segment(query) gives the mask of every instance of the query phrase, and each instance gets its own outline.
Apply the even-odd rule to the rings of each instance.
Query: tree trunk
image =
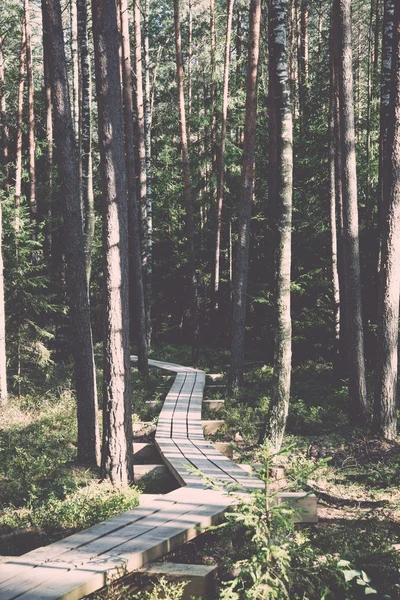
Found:
[[[4,285],[2,239],[2,203],[0,199],[0,407],[7,397],[6,351],[5,324],[5,310]],[[0,114],[1,136],[1,163],[3,167],[3,178],[2,187],[7,191],[9,185],[8,172],[8,131],[6,111],[5,82],[3,54],[3,41],[0,37]]]
[[[152,265],[153,261],[152,254],[153,236],[152,213],[152,185],[151,162],[151,95],[150,72],[149,39],[149,6],[150,0],[145,0],[144,9],[143,27],[144,37],[144,58],[145,80],[144,122],[145,136],[146,179],[146,222],[147,220],[146,232],[147,236],[145,249],[146,255],[146,272],[145,276],[146,286],[146,290],[145,294],[146,302],[145,306],[146,312],[146,326],[147,344],[150,349],[151,343],[151,333],[152,329],[151,324],[152,286]]]
[[[45,171],[46,191],[46,210],[47,218],[45,221],[45,248],[50,264],[52,260],[53,248],[52,222],[53,178],[53,126],[52,113],[51,86],[49,76],[49,65],[47,32],[43,31],[43,59],[44,81],[44,97],[45,115],[46,137]]]
[[[134,72],[136,76],[135,89],[137,128],[137,140],[136,142],[138,163],[138,187],[139,207],[141,215],[142,245],[142,261],[143,281],[145,297],[145,310],[147,315],[150,308],[148,305],[150,300],[146,297],[147,285],[146,277],[147,277],[148,238],[149,234],[147,216],[147,188],[146,165],[145,131],[144,120],[144,105],[143,84],[142,61],[141,11],[140,10],[139,0],[134,0],[133,6],[134,12],[134,29],[135,51],[135,59]]]
[[[125,483],[133,478],[132,415],[132,405],[130,379],[129,318],[128,214],[126,182],[123,119],[121,88],[119,47],[115,0],[92,0],[93,25],[99,129],[100,162],[103,198],[103,228],[105,328],[104,339],[104,374],[102,470],[116,486]]]
[[[89,289],[91,274],[91,262],[92,250],[95,228],[95,214],[93,184],[92,161],[92,141],[91,108],[92,87],[91,80],[91,64],[88,43],[87,20],[87,5],[86,0],[77,0],[77,24],[78,46],[80,59],[81,91],[80,128],[80,138],[79,143],[81,151],[81,180],[82,200],[84,219],[84,235],[86,270],[88,285]],[[76,0],[71,0],[72,4]]]
[[[1,132],[0,136],[1,152],[2,175],[4,188],[7,192],[10,184],[9,177],[9,129],[7,120],[6,107],[5,71],[3,52],[3,40],[0,36],[0,122]]]
[[[348,357],[349,375],[350,415],[353,422],[358,423],[365,421],[368,414],[365,371],[360,272],[356,164],[354,118],[353,83],[351,33],[351,0],[335,0],[335,10],[338,26],[337,42],[340,56],[340,60],[338,76],[341,138],[343,201],[343,239],[344,271],[346,282],[346,297]]]
[[[215,17],[215,0],[210,0],[210,85],[211,107],[211,127],[210,131],[211,143],[211,156],[212,180],[213,198],[215,198],[215,193],[216,191],[214,181],[214,177],[217,178],[217,125],[216,102],[216,40]]]
[[[385,206],[385,200],[389,197],[385,188],[390,189],[391,183],[391,169],[385,169],[385,165],[389,165],[390,141],[390,127],[389,110],[391,97],[392,79],[392,66],[393,44],[394,22],[394,0],[384,0],[384,12],[381,73],[381,94],[380,117],[379,161],[378,228],[378,234],[381,248],[382,232],[387,213],[387,206]],[[379,250],[378,265],[378,271],[381,263],[381,253]]]
[[[269,194],[269,202],[273,203],[276,220],[274,224],[276,241],[275,256],[275,303],[275,323],[273,391],[264,430],[273,448],[279,450],[281,446],[286,424],[289,406],[291,378],[291,329],[290,296],[291,242],[293,159],[292,142],[293,138],[289,75],[287,32],[288,0],[271,0],[269,6],[269,45],[270,67],[269,77],[270,119],[275,120],[276,139],[270,139],[271,148],[270,152],[276,155],[274,162],[277,168],[275,174],[276,182]]]
[[[213,309],[215,317],[217,317],[219,306],[220,268],[221,237],[222,225],[222,214],[224,195],[225,157],[225,153],[227,126],[228,98],[229,92],[229,81],[230,51],[232,27],[233,11],[234,0],[228,0],[227,13],[226,36],[223,84],[222,106],[221,123],[221,133],[218,166],[217,201],[216,238],[215,253],[214,276],[214,296]],[[218,324],[218,318],[216,318],[214,323]]]
[[[261,10],[261,0],[251,0],[249,18],[249,32],[248,63],[246,87],[246,101],[244,135],[242,166],[242,187],[240,204],[239,227],[239,238],[237,251],[234,288],[233,312],[230,367],[228,381],[228,388],[230,392],[242,386],[243,380],[244,342],[246,311],[246,302],[249,255],[251,214],[254,178],[257,102],[257,81],[259,53]]]
[[[28,98],[28,159],[29,181],[29,194],[30,216],[32,228],[32,234],[35,240],[36,236],[37,212],[36,187],[36,174],[35,161],[36,151],[35,128],[34,95],[34,88],[33,69],[31,43],[31,29],[30,6],[30,0],[24,0],[25,29],[26,39],[26,54],[27,76]]]
[[[378,329],[377,342],[378,347],[377,368],[377,382],[375,398],[373,428],[375,433],[389,440],[395,440],[397,433],[397,410],[398,344],[399,298],[400,294],[400,5],[396,2],[394,16],[394,25],[393,66],[392,73],[393,85],[389,113],[389,121],[388,125],[393,134],[388,162],[383,164],[384,168],[391,171],[390,186],[385,186],[385,205],[387,209],[384,224],[382,246],[382,260],[380,272],[379,293]]]
[[[379,53],[379,44],[381,29],[381,0],[371,0],[371,10],[374,5],[375,11],[375,18],[374,45],[373,60],[373,64],[374,72],[377,72],[378,67]]]
[[[335,137],[335,87],[334,76],[333,53],[333,41],[331,36],[331,56],[330,61],[331,65],[330,88],[329,122],[328,129],[328,150],[329,172],[330,219],[331,237],[331,251],[332,261],[331,265],[332,281],[333,310],[334,314],[334,329],[335,333],[333,355],[333,367],[335,374],[339,373],[340,338],[341,326],[341,302],[338,267],[338,246],[337,223],[337,208],[336,175],[335,156],[336,152]]]
[[[299,67],[299,91],[300,113],[302,121],[302,126],[304,130],[307,128],[308,90],[308,63],[309,47],[308,24],[308,0],[301,0],[300,29],[300,44]]]
[[[80,117],[79,119],[80,111],[80,72],[79,63],[78,40],[78,11],[77,6],[78,0],[70,0],[70,29],[71,33],[70,37],[71,53],[72,79],[72,91],[73,123],[76,142],[79,148],[79,125]],[[79,161],[80,159],[80,153],[78,153]]]
[[[15,207],[16,211],[15,220],[15,229],[17,236],[21,228],[20,218],[20,211],[22,187],[22,158],[23,136],[23,114],[24,98],[25,76],[26,48],[26,30],[24,24],[22,24],[21,47],[19,69],[18,97],[17,102],[17,122],[15,166]]]
[[[121,21],[122,45],[122,62],[125,144],[125,150],[128,198],[130,242],[130,252],[131,292],[135,297],[134,305],[135,313],[130,315],[136,326],[138,357],[138,370],[146,376],[148,372],[148,352],[146,336],[145,305],[143,285],[140,242],[140,225],[136,189],[134,134],[133,93],[132,84],[128,9],[127,0],[120,0],[119,5]]]
[[[184,90],[183,67],[180,18],[179,9],[179,0],[174,0],[174,21],[177,77],[179,113],[181,146],[184,191],[183,189],[186,212],[186,228],[188,255],[189,285],[191,329],[192,349],[192,360],[195,367],[198,361],[199,345],[198,304],[197,280],[195,254],[194,237],[193,210],[191,192],[189,153],[187,135]]]
[[[69,319],[71,334],[71,344],[75,366],[75,379],[78,413],[78,462],[93,465],[99,465],[99,436],[97,410],[97,395],[88,292],[85,265],[83,228],[80,197],[78,161],[68,91],[68,85],[60,4],[59,0],[42,0],[43,19],[49,45],[49,72],[52,90],[55,147],[57,164],[61,186],[60,196],[63,200],[66,250],[66,271],[69,296]]]

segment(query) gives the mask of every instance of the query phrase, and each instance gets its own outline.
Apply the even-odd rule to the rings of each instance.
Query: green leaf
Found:
[[[377,591],[369,586],[365,588],[365,595],[368,595],[377,594]]]
[[[339,568],[342,567],[346,567],[350,565],[350,561],[346,560],[340,560],[337,564],[337,565]]]
[[[360,577],[361,574],[360,571],[359,571],[353,569],[349,570],[346,570],[343,572],[346,583],[352,580],[356,577]]]

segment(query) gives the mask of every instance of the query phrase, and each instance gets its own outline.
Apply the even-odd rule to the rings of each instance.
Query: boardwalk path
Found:
[[[120,515],[45,547],[39,548],[0,566],[0,600],[77,600],[132,571],[165,554],[199,534],[199,529],[217,523],[231,502],[224,492],[211,489],[200,475],[199,470],[211,481],[242,486],[248,490],[262,487],[261,481],[248,475],[237,465],[221,454],[204,440],[201,421],[201,409],[205,379],[205,372],[175,364],[149,360],[151,365],[177,373],[160,414],[156,434],[156,444],[164,461],[183,487],[165,495],[145,501],[138,507]]]

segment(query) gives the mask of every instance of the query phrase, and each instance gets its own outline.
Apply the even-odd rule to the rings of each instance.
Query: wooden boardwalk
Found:
[[[248,475],[236,464],[221,454],[204,440],[201,419],[201,410],[205,380],[205,372],[199,370],[170,363],[150,360],[151,365],[176,373],[175,380],[167,396],[159,418],[156,434],[156,444],[165,463],[183,487],[165,495],[146,500],[136,508],[50,545],[37,549],[0,566],[0,600],[77,600],[132,571],[138,569],[198,535],[200,529],[219,522],[231,501],[224,488],[240,487],[247,489],[263,488],[262,481]],[[220,490],[213,489],[212,484],[220,485]]]

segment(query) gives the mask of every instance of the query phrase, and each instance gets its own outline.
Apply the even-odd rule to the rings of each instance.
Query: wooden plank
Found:
[[[224,420],[203,420],[202,423],[203,431],[205,435],[212,435],[216,433],[220,430],[221,430],[224,425]]]
[[[182,600],[189,600],[194,597],[199,598],[210,598],[215,596],[216,592],[216,586],[217,566],[213,565],[204,565],[182,564],[162,562],[149,565],[141,571],[149,576],[164,577],[175,582],[186,582],[182,597]]]

